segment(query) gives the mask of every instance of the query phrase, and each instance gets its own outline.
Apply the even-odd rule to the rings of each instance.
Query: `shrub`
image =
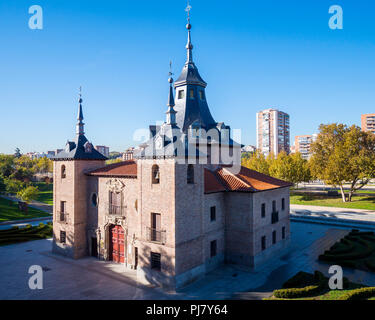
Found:
[[[366,299],[375,296],[375,287],[364,287],[366,288],[355,289],[348,292],[342,295],[339,299],[342,300],[355,300]]]
[[[284,289],[293,288],[298,288],[302,286],[306,286],[308,284],[313,284],[313,276],[310,274],[300,271],[295,275],[284,283],[282,288]]]
[[[315,270],[313,278],[316,284],[304,287],[305,288],[293,288],[274,290],[273,295],[277,298],[282,298],[286,299],[301,298],[319,294],[323,289],[326,285],[326,279],[322,273]],[[290,279],[292,283],[301,278],[302,275],[300,271],[297,275]],[[289,283],[287,281],[284,285]]]
[[[308,296],[315,294],[318,294],[321,290],[319,286],[320,285],[312,285],[314,286],[309,286],[302,288],[294,288],[275,290],[273,293],[276,298],[282,298],[287,299],[300,298]]]

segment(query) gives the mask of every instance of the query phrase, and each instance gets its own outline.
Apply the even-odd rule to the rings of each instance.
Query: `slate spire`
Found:
[[[170,76],[168,80],[169,84],[170,84],[168,100],[167,107],[168,105],[168,109],[166,113],[167,115],[166,123],[169,125],[176,125],[176,113],[177,113],[174,109],[175,104],[174,100],[173,89],[172,82],[173,84],[173,78],[171,77],[172,73],[170,71]]]
[[[79,135],[84,135],[83,111],[82,110],[82,90],[80,86],[79,94],[79,98],[78,102],[79,102],[78,112],[76,130],[76,134]]]

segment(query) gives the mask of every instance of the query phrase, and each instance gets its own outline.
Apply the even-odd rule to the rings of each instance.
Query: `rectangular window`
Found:
[[[264,203],[262,203],[261,208],[261,217],[264,218],[265,218],[266,214],[266,204]]]
[[[216,207],[214,206],[213,205],[210,209],[210,219],[211,221],[215,221],[216,219]]]
[[[282,239],[285,239],[286,231],[285,225],[283,228],[282,226]]]
[[[184,97],[184,90],[179,90],[178,93],[178,99],[183,99]]]
[[[158,271],[161,271],[161,254],[157,253],[151,252],[151,269]]]
[[[160,242],[162,241],[161,234],[161,214],[157,213],[151,213],[151,231],[150,229],[151,235],[150,234],[151,241]]]
[[[266,248],[266,236],[262,236],[261,241],[261,248],[263,252]]]
[[[60,243],[66,243],[66,232],[64,231],[60,231]]]
[[[66,219],[66,201],[60,201],[60,221],[65,221]]]
[[[199,94],[201,100],[205,100],[205,97],[204,92],[205,91],[201,90],[200,89]]]
[[[276,231],[273,231],[272,236],[272,243],[275,244],[276,242]]]
[[[60,211],[61,213],[65,213],[66,211],[66,201],[61,201],[60,204]]]
[[[218,241],[215,240],[211,241],[210,246],[210,252],[211,258],[215,256],[216,256],[217,252],[217,242]]]
[[[190,89],[189,92],[189,97],[190,99],[194,99],[194,89]]]
[[[282,198],[282,210],[285,210],[285,198]]]
[[[272,208],[273,212],[276,212],[276,202],[274,199],[272,202]]]

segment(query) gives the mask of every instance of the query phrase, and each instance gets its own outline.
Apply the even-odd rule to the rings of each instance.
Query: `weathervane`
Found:
[[[192,8],[189,3],[189,0],[187,0],[187,6],[185,10],[187,13],[187,18],[189,24],[190,22],[190,11]]]
[[[172,73],[172,62],[171,60],[169,64],[170,70],[168,74],[170,77],[175,74]]]

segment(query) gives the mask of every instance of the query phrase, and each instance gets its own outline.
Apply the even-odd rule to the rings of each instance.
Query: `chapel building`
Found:
[[[150,139],[135,151],[132,160],[106,165],[107,158],[96,150],[85,136],[81,94],[79,100],[77,129],[74,141],[68,141],[64,149],[53,158],[54,164],[53,252],[76,259],[87,256],[123,264],[127,268],[136,270],[140,282],[153,283],[171,288],[182,287],[224,263],[244,265],[252,269],[278,254],[288,245],[290,237],[289,206],[289,189],[291,184],[240,166],[241,145],[232,140],[230,127],[223,123],[215,121],[208,106],[205,89],[207,84],[201,77],[192,57],[191,26],[188,22],[187,60],[176,82],[169,78],[169,92],[165,122],[161,125],[150,125]]]

